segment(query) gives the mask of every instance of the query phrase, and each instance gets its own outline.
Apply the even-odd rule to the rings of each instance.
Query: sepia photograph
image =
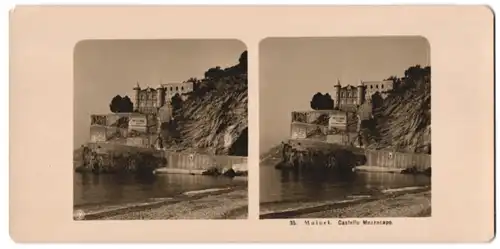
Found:
[[[301,218],[362,218],[391,217],[431,217],[431,82],[430,47],[425,37],[409,36],[373,37],[291,38],[267,38],[260,43],[259,53],[260,155],[260,219]]]
[[[154,220],[177,219],[246,219],[248,211],[247,195],[248,113],[247,51],[244,43],[237,40],[87,40],[77,43],[74,49],[74,97],[73,220]]]

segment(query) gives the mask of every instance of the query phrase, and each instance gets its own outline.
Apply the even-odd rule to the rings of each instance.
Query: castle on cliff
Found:
[[[387,95],[387,91],[394,89],[394,83],[392,80],[374,81],[362,81],[356,86],[349,85],[342,87],[339,79],[334,87],[334,109],[341,110],[354,110],[366,102],[371,102],[371,98],[374,94],[378,92],[384,99]]]
[[[148,87],[142,90],[138,83],[133,89],[135,92],[134,100],[135,99],[134,107],[134,111],[137,112],[147,114],[157,114],[160,108],[164,107],[166,104],[170,104],[171,98],[177,94],[179,94],[184,101],[186,98],[185,94],[193,91],[193,82],[184,82],[182,83],[176,83],[160,84],[156,89]]]

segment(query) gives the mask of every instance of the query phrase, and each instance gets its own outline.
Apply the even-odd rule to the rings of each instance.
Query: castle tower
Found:
[[[165,99],[164,101],[165,95],[165,90],[160,84],[157,88],[157,108],[158,108],[162,107],[165,103]]]
[[[341,88],[340,81],[338,78],[337,83],[334,87],[334,94],[335,98],[334,109],[340,109],[340,92]]]
[[[365,100],[365,96],[364,85],[362,81],[361,80],[357,86],[357,101],[358,105],[362,105],[363,104]]]
[[[140,95],[139,97],[141,89],[138,82],[137,81],[137,86],[132,89],[135,91],[135,103],[134,110],[137,111],[139,110],[140,102]]]

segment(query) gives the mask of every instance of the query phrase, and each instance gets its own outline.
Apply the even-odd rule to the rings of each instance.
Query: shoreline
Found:
[[[140,202],[112,205],[95,205],[79,208],[74,206],[74,220],[144,220],[148,219],[152,220],[173,219],[246,219],[248,210],[247,186],[236,186],[234,187],[203,189],[184,192],[178,195],[170,197],[149,199]]]
[[[264,203],[260,203],[260,219],[275,219],[298,218],[356,218],[379,217],[431,217],[431,189],[429,185],[424,187],[411,187],[396,189],[389,189],[381,191],[375,195],[350,196],[343,200],[331,201],[291,201]]]

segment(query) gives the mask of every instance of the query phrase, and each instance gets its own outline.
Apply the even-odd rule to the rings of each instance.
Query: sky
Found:
[[[361,81],[383,80],[391,76],[403,76],[406,69],[413,65],[430,66],[430,48],[426,39],[422,37],[341,37],[337,38],[269,38],[262,41],[259,47],[259,102],[260,112],[259,119],[260,141],[260,152],[264,153],[290,136],[291,112],[310,110],[310,100],[316,92],[327,93],[333,96],[334,85],[340,80],[341,85],[356,85]]]
[[[217,66],[224,68],[237,64],[239,57],[246,49],[244,43],[236,40],[90,40],[80,42],[75,46],[74,57],[74,148],[78,148],[89,139],[90,114],[105,114],[110,113],[109,104],[112,98],[117,95],[123,96],[127,95],[134,101],[134,88],[138,82],[141,87],[156,87],[161,83],[171,83],[184,81],[192,77],[203,78],[204,73],[210,68]]]

